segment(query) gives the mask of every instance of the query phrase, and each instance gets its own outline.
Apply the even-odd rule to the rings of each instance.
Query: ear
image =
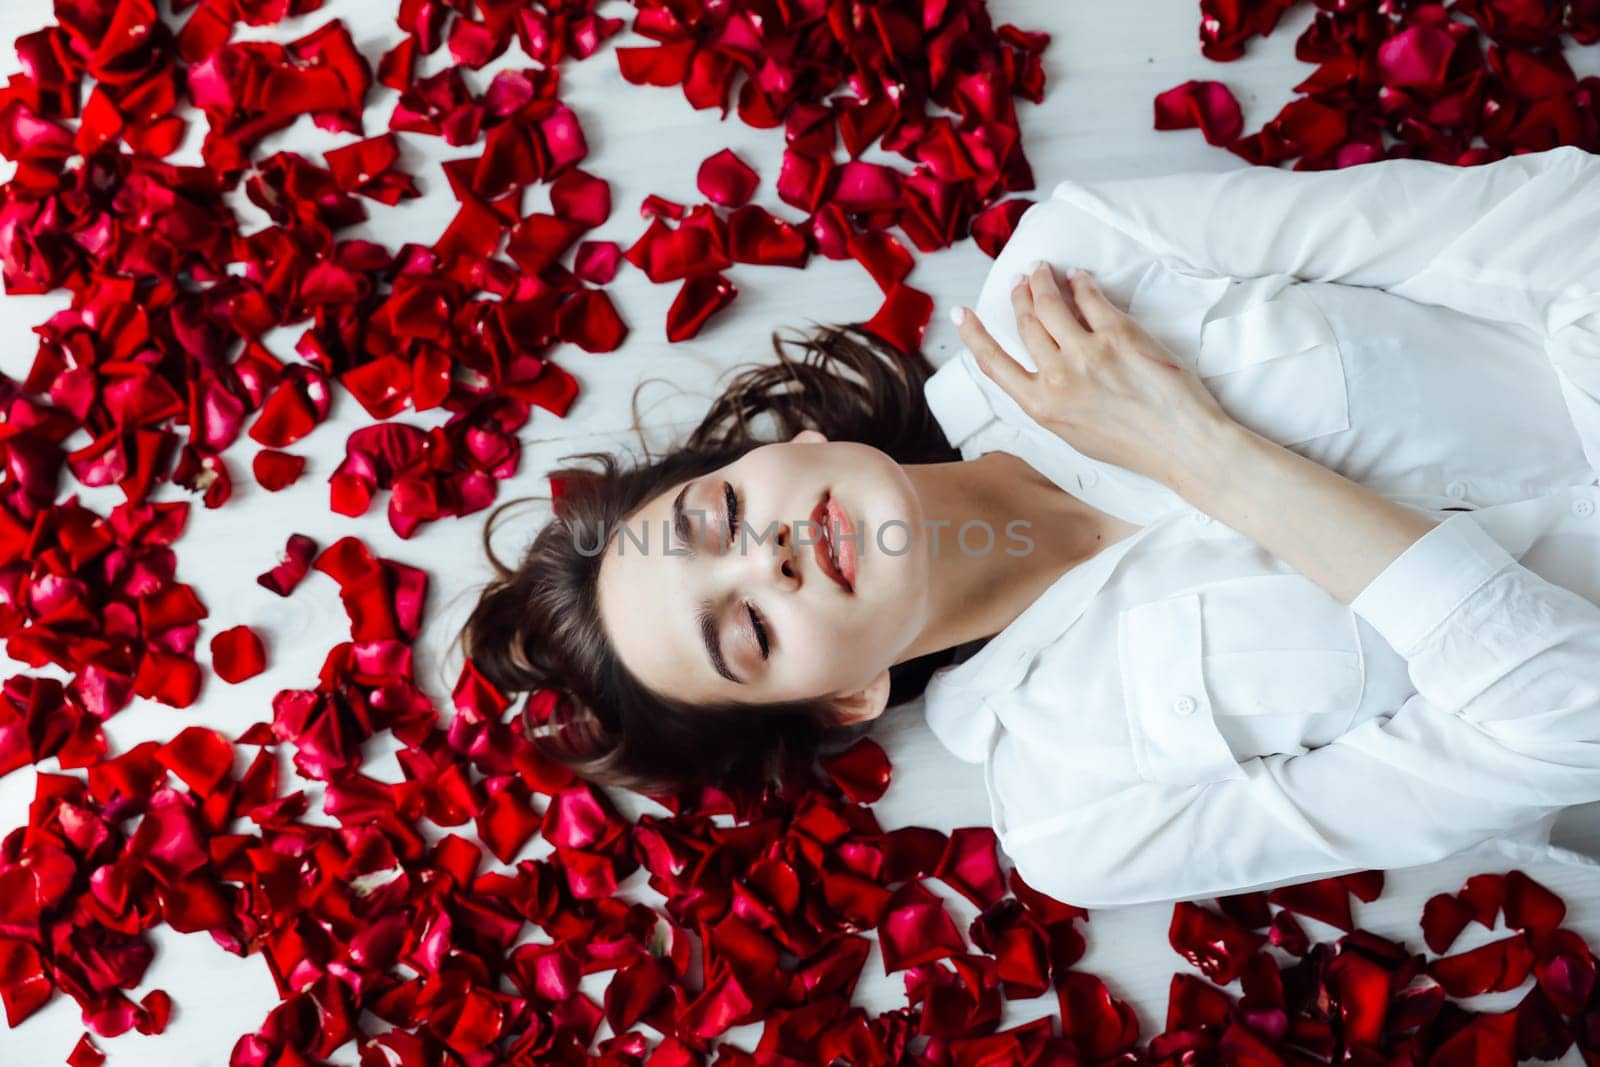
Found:
[[[818,431],[810,429],[804,429],[796,433],[790,440],[795,443],[824,443],[828,440],[825,435]]]
[[[841,725],[851,725],[880,717],[886,708],[890,689],[890,671],[886,668],[864,687],[851,694],[832,698],[833,710]]]

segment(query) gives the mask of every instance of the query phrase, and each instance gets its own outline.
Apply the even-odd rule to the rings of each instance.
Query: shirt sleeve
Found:
[[[1244,777],[1190,784],[1134,782],[1042,818],[1007,825],[1000,842],[1029,884],[1064,901],[1087,907],[1110,907],[1228,895],[1369,869],[1388,869],[1430,863],[1536,821],[1568,805],[1600,799],[1600,607],[1526,569],[1464,512],[1439,523],[1391,563],[1350,605],[1406,657],[1416,693],[1389,715],[1368,720],[1331,742],[1303,754],[1271,754],[1242,761]]]
[[[1297,171],[1265,166],[1091,182],[1066,180],[1054,187],[1051,201],[1070,205],[1151,250],[1195,269],[1237,279],[1286,273],[1297,278],[1381,288],[1419,302],[1444,306],[1482,318],[1519,323],[1549,334],[1579,314],[1600,309],[1600,217],[1600,157],[1573,146],[1563,146],[1465,167],[1405,157],[1322,171]]]
[[[1324,171],[1296,171],[1267,166],[1100,181],[1061,181],[1035,224],[1054,233],[1056,242],[1094,271],[1111,271],[1105,290],[1125,308],[1139,255],[1162,260],[1195,278],[1245,278],[1287,274],[1298,279],[1379,288],[1416,302],[1527,328],[1541,341],[1591,466],[1600,472],[1600,240],[1600,156],[1569,145],[1465,167],[1404,157]]]

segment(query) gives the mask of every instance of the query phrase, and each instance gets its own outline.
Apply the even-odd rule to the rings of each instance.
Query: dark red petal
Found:
[[[847,795],[858,803],[871,803],[881,798],[890,784],[890,764],[883,748],[870,738],[862,738],[845,751],[825,758],[821,761],[824,768]]]
[[[1440,983],[1451,996],[1460,998],[1515,988],[1525,980],[1532,969],[1535,956],[1524,935],[1518,934],[1483,945],[1476,949],[1431,961],[1427,972]]]
[[[1005,886],[998,860],[996,835],[991,827],[968,827],[953,830],[950,835],[948,847],[934,871],[937,876],[961,893],[981,909],[991,907],[1005,896]]]
[[[174,739],[158,749],[155,754],[158,761],[198,793],[209,794],[230,773],[233,762],[233,750],[226,738],[216,731],[192,725],[180,732]]]
[[[920,350],[922,338],[932,313],[933,301],[927,294],[904,284],[898,284],[887,293],[884,302],[864,327],[902,351],[915,352]]]
[[[852,232],[847,235],[848,253],[865,267],[885,294],[892,292],[910,272],[913,266],[912,257],[898,241],[889,234],[880,232]]]
[[[1165,130],[1200,127],[1208,143],[1215,145],[1229,144],[1239,137],[1243,128],[1242,112],[1236,99],[1222,82],[1192,79],[1159,94],[1155,99],[1154,129]]]
[[[666,326],[667,339],[672,342],[686,340],[697,335],[707,320],[718,311],[724,308],[736,298],[738,290],[731,280],[720,274],[700,274],[686,279],[668,310]]]
[[[1329,963],[1328,983],[1339,1004],[1347,1040],[1354,1044],[1375,1047],[1382,1041],[1385,1032],[1386,1014],[1392,991],[1389,972],[1382,965],[1359,952],[1343,952]]]
[[[1553,1005],[1567,1015],[1577,1015],[1588,1002],[1596,986],[1596,961],[1585,942],[1572,930],[1558,930],[1541,946],[1534,968],[1538,984]]]
[[[786,222],[773,216],[759,205],[747,205],[733,212],[727,223],[729,256],[734,262],[795,267],[804,267],[809,257],[810,250],[802,233]]]
[[[306,576],[318,549],[315,540],[301,534],[291,534],[278,564],[257,577],[257,583],[281,596],[288,596]]]
[[[1438,92],[1443,86],[1449,66],[1459,38],[1438,25],[1416,25],[1401,30],[1378,45],[1374,54],[1384,82],[1389,87],[1415,87]]]
[[[1452,1036],[1435,1048],[1429,1062],[1458,1067],[1517,1062],[1514,1052],[1515,1011],[1478,1015],[1456,1030]]]
[[[629,330],[618,314],[608,295],[602,290],[581,290],[562,304],[557,314],[556,329],[561,338],[591,352],[608,352],[620,347]],[[562,415],[576,392],[576,383],[557,368],[547,364],[536,381],[543,382],[538,391],[538,399],[532,396],[525,397]],[[557,383],[561,386],[552,394],[548,387]]]
[[[1456,896],[1471,909],[1472,919],[1490,931],[1495,927],[1498,915],[1506,897],[1506,877],[1501,874],[1480,874],[1470,877]]]
[[[1452,893],[1435,893],[1422,908],[1422,936],[1427,942],[1427,947],[1442,955],[1450,949],[1450,945],[1456,944],[1456,939],[1472,920],[1472,910]]]
[[[1168,932],[1169,944],[1216,984],[1225,985],[1233,980],[1266,942],[1266,937],[1238,926],[1233,921],[1190,902],[1175,904]]]
[[[737,208],[747,204],[759,183],[759,175],[728,149],[723,149],[702,162],[697,175],[697,188],[708,200],[725,206]]]
[[[1339,877],[1331,877],[1269,890],[1268,901],[1300,914],[1313,918],[1350,932],[1355,926],[1351,911],[1349,889]]]
[[[1013,198],[995,204],[974,216],[971,225],[971,233],[975,242],[984,253],[992,258],[998,257],[1000,251],[1010,240],[1022,216],[1036,201],[1024,198]]]
[[[296,481],[305,469],[306,457],[264,448],[254,456],[252,462],[252,471],[257,483],[270,492],[281,490]]]
[[[965,950],[961,936],[939,898],[918,883],[909,882],[889,899],[884,916],[878,928],[879,942],[886,974],[947,957]]]
[[[1505,920],[1508,927],[1528,933],[1535,941],[1559,928],[1566,915],[1566,905],[1555,893],[1520,870],[1513,870],[1507,873],[1505,880]]]
[[[583,280],[598,286],[608,285],[614,278],[622,258],[621,248],[613,241],[585,241],[579,244],[575,257],[574,273]]]
[[[605,180],[589,174],[580,169],[573,168],[560,176],[551,186],[550,194],[553,211],[562,218],[591,227],[599,226],[609,217],[611,210],[610,186]]]
[[[1078,971],[1068,971],[1057,976],[1056,987],[1063,1032],[1073,1040],[1078,1055],[1090,1062],[1107,1061],[1132,1048],[1138,1037],[1139,1023],[1131,1005],[1112,996],[1103,981],[1094,975]]]
[[[266,667],[264,646],[259,636],[247,626],[239,625],[220,632],[213,636],[210,645],[214,669],[219,676],[231,683],[238,683],[261,673]]]

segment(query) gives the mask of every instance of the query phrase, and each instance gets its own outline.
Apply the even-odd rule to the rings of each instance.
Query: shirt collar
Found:
[[[1079,616],[1130,550],[1163,524],[1153,523],[1064,572],[1012,622],[964,661],[941,668],[932,676],[925,691],[925,716],[931,730],[945,747],[963,761],[978,763],[986,760],[999,727],[990,699],[1014,690],[1040,651],[1058,638]]]

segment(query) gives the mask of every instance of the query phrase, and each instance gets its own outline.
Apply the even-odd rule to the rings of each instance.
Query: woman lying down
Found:
[[[555,690],[558,715],[534,732],[541,747],[591,781],[659,793],[703,783],[761,782],[867,730],[886,710],[923,695],[929,727],[957,757],[981,764],[1000,846],[1031,885],[1063,901],[1096,908],[1224,895],[1359,870],[1425,864],[1506,835],[1544,843],[1558,812],[1600,798],[1600,249],[1600,158],[1564,147],[1464,168],[1403,158],[1321,173],[1258,168],[1095,183],[1065,181],[1024,215],[974,306],[954,312],[965,351],[938,369],[852,326],[824,327],[734,379],[681,448],[637,466],[588,452],[522,559],[487,588],[462,634],[467,654],[505,691]]]

